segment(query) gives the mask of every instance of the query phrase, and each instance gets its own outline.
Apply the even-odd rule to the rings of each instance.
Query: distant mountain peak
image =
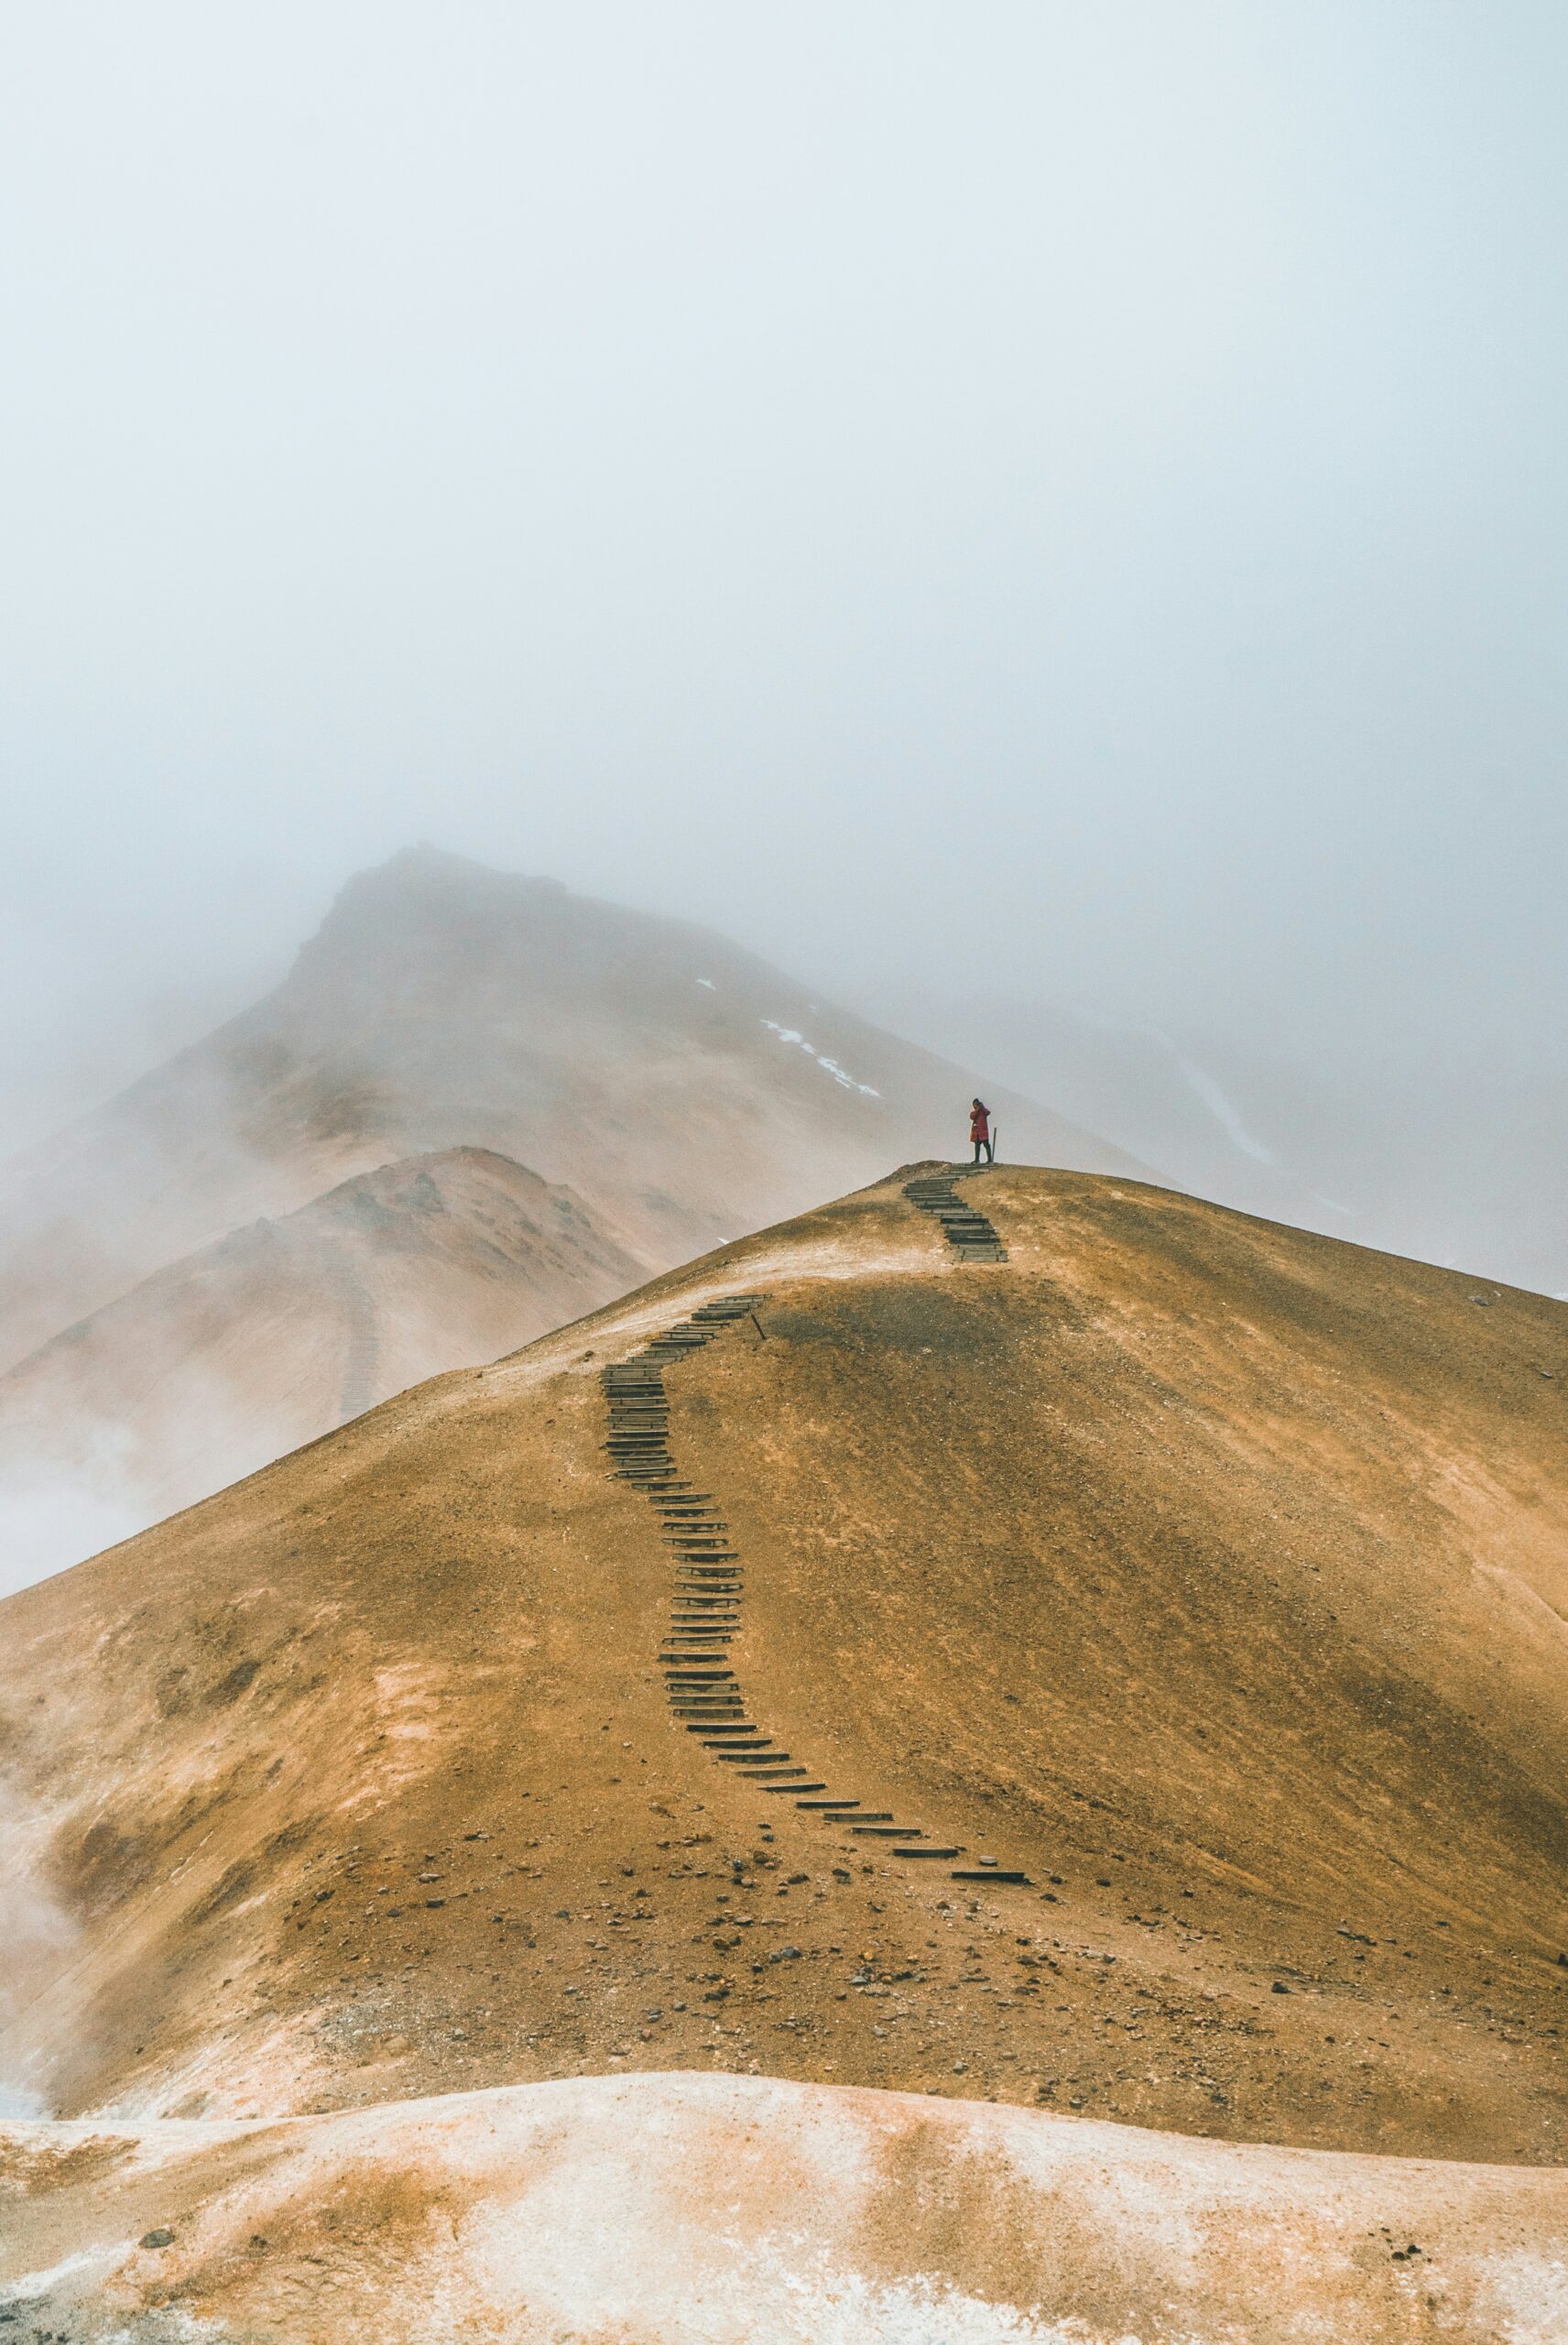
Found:
[[[521,904],[531,897],[559,902],[572,894],[563,882],[552,877],[506,871],[430,842],[419,842],[400,849],[380,862],[355,872],[343,884],[322,924],[328,930],[345,913],[354,916],[367,907],[391,909],[403,915],[423,904],[447,911],[463,904]]]
[[[426,841],[354,875],[274,991],[16,1168],[0,1234],[0,1306],[13,1359],[148,1276],[260,1216],[275,1217],[389,1160],[468,1147],[491,1149],[574,1191],[636,1269],[655,1271],[866,1182],[890,1160],[964,1147],[969,1098],[981,1090],[999,1112],[1008,1155],[1124,1172],[1139,1169],[1103,1140],[852,1015],[713,929],[572,891],[556,879],[504,872]]]
[[[500,883],[509,888],[539,889],[560,894],[570,893],[562,880],[548,875],[512,872],[428,840],[411,843],[376,863],[353,874],[345,883],[345,890],[358,887],[396,886],[434,878],[453,885],[485,886]]]

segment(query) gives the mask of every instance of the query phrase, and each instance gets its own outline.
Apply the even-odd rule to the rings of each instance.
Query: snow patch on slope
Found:
[[[872,1086],[857,1081],[829,1056],[817,1051],[797,1029],[788,1028],[769,1019],[759,1021],[785,1044],[799,1047],[813,1059],[843,1086],[871,1097],[881,1097],[881,1094]]]

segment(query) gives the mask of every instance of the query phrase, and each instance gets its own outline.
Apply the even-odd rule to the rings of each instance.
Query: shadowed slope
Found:
[[[1563,1308],[1113,1180],[999,1168],[962,1187],[996,1227],[1006,1261],[963,1261],[898,1179],[695,1265],[495,1369],[428,1385],[152,1534],[5,1607],[4,1719],[12,1778],[31,1804],[27,1848],[77,1945],[70,1971],[40,1947],[6,2054],[62,2106],[257,2112],[601,2069],[717,2062],[811,2078],[1040,2100],[1187,2132],[1529,2162],[1563,2157],[1564,1642]],[[726,1653],[756,1725],[827,1792],[752,1781],[672,1714],[659,1652],[699,1541],[739,1555],[745,1614]],[[765,1298],[662,1372],[674,1467],[725,1531],[680,1537],[640,1489],[611,1478],[602,1370],[715,1297]],[[847,1798],[962,1858],[911,1860],[795,1796]],[[1007,1888],[953,1880],[987,1854],[1029,1879]]]

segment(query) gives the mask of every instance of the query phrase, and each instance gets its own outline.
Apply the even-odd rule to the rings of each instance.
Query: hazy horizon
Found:
[[[1562,112],[1568,24],[1541,5],[1339,6],[1267,16],[1236,5],[757,9],[282,6],[257,15],[67,5],[12,19],[0,108],[6,471],[6,1027],[0,1097],[18,1145],[243,1000],[279,970],[347,874],[417,838],[718,929],[852,1003],[975,992],[1233,1040],[1323,1073],[1507,1064],[1531,1081],[1562,1076],[1563,817]]]

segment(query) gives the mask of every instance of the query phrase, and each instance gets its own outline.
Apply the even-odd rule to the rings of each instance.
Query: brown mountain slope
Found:
[[[136,1528],[192,1502],[431,1374],[513,1348],[625,1289],[636,1268],[572,1195],[489,1151],[458,1150],[392,1164],[351,1181],[278,1222],[260,1221],[152,1277],[0,1377],[0,1485],[10,1496],[59,1487],[86,1492]],[[34,1565],[73,1561],[73,1556],[30,1557]]]
[[[31,1954],[15,1933],[7,2072],[61,2109],[245,2115],[622,2068],[720,2067],[1032,2103],[1235,2139],[1531,2163],[1563,2158],[1567,1735],[1563,1308],[1119,1182],[1001,1167],[964,1189],[992,1216],[1009,1259],[961,1261],[898,1179],[715,1256],[495,1368],[430,1383],[160,1529],[3,1608],[8,1871],[38,1886]],[[662,1370],[681,1498],[610,1477],[602,1370],[713,1297],[764,1297]],[[727,1668],[775,1752],[773,1788],[681,1713],[724,1702]],[[737,1635],[686,1639],[673,1709],[660,1650],[695,1618],[722,1620],[732,1546],[746,1572]],[[964,1880],[990,1857],[1028,1881]],[[800,1799],[857,1801],[834,1819]]]
[[[290,1212],[340,1180],[404,1155],[472,1146],[497,1151],[572,1188],[646,1274],[871,1178],[888,1162],[962,1134],[975,1076],[839,1011],[713,933],[574,896],[556,883],[504,875],[452,856],[419,848],[353,880],[284,983],[267,998],[11,1168],[0,1182],[0,1366],[13,1360],[147,1275],[257,1217]],[[1033,1106],[996,1096],[1007,1152],[1099,1170],[1140,1170],[1107,1144]]]

